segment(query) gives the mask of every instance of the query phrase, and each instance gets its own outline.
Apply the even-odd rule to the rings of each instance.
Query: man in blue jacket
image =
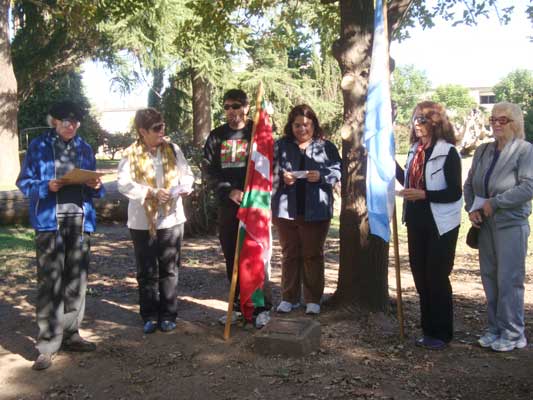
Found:
[[[89,180],[83,184],[70,184],[61,177],[75,168],[95,171],[96,162],[92,149],[82,138],[76,135],[84,113],[78,105],[70,101],[63,101],[53,105],[49,112],[48,122],[51,128],[32,141],[27,151],[17,183],[18,188],[29,200],[30,222],[35,231],[38,279],[38,291],[36,309],[39,331],[36,347],[40,353],[32,368],[39,370],[51,367],[53,355],[61,349],[68,351],[95,351],[96,345],[79,337],[79,327],[84,315],[91,233],[95,230],[96,217],[92,198],[104,196],[104,189],[99,178]]]

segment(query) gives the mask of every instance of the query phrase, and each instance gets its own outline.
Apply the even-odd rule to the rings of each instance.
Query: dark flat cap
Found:
[[[66,100],[53,104],[50,109],[49,114],[54,118],[59,120],[70,119],[81,121],[85,114],[81,107],[72,101]]]

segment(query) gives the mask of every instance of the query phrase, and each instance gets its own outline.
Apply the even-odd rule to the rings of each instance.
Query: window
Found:
[[[480,95],[480,104],[495,104],[496,102],[495,95]]]

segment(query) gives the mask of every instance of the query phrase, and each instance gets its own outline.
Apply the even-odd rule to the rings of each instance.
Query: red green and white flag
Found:
[[[240,221],[239,230],[238,254],[241,310],[246,321],[252,321],[254,308],[265,306],[264,287],[266,272],[269,267],[271,252],[271,198],[273,167],[273,142],[271,121],[264,102],[261,102],[261,107],[257,110],[249,160],[247,177],[242,201],[237,216]]]

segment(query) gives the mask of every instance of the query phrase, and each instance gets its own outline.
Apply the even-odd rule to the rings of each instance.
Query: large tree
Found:
[[[0,108],[0,147],[3,153],[0,159],[0,185],[4,185],[13,184],[19,172],[20,168],[18,152],[17,111],[17,83],[12,65],[9,36],[9,28],[8,17],[10,0],[1,0],[0,3]]]
[[[354,305],[368,310],[383,311],[387,309],[388,301],[388,243],[369,233],[366,200],[366,152],[362,142],[365,109],[368,85],[368,80],[372,56],[374,0],[339,0],[338,11],[340,18],[340,37],[332,44],[332,51],[339,64],[342,74],[341,86],[344,100],[343,125],[341,130],[343,167],[340,225],[340,258],[338,286],[331,303],[350,307]],[[411,26],[416,18],[424,28],[433,26],[433,19],[439,15],[456,23],[474,24],[479,16],[488,16],[491,9],[496,6],[495,1],[489,0],[478,2],[447,0],[436,0],[431,7],[419,0],[391,0],[387,2],[389,37],[393,37],[401,26]],[[501,16],[504,21],[508,21],[508,14],[514,8],[510,7],[502,10]],[[321,0],[322,4],[329,6],[337,2],[333,0]]]

